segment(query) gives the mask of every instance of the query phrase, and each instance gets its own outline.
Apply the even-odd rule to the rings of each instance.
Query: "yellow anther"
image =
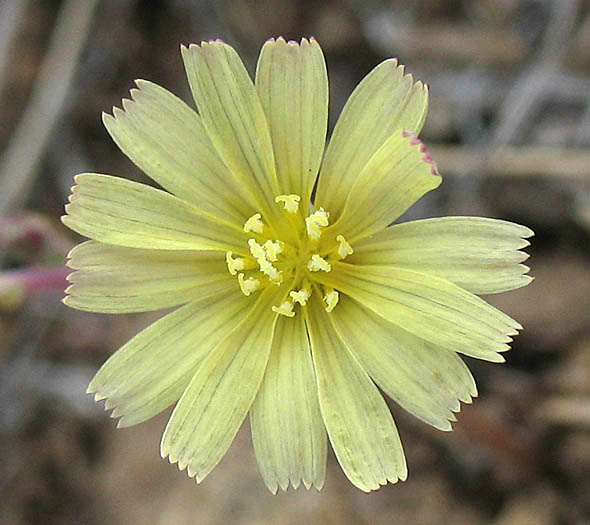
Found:
[[[339,297],[339,293],[331,288],[330,290],[326,290],[326,293],[323,298],[326,305],[325,309],[328,313],[332,311],[338,303]]]
[[[321,235],[321,228],[328,226],[328,221],[329,213],[321,208],[305,219],[307,233],[310,238],[315,239],[319,239]]]
[[[293,194],[287,195],[280,195],[275,198],[276,203],[282,202],[286,211],[290,213],[296,213],[298,210],[300,200],[300,196]]]
[[[253,239],[249,239],[248,242],[252,256],[256,259],[262,273],[268,276],[271,281],[278,285],[282,284],[282,273],[278,270],[272,264],[267,258],[266,244],[265,246],[259,244]],[[273,245],[279,243],[272,243]]]
[[[233,253],[229,250],[226,254],[226,259],[228,270],[231,275],[236,275],[238,271],[245,269],[245,260],[242,258],[233,258]]]
[[[298,291],[292,290],[289,294],[291,298],[302,306],[305,306],[307,302],[311,295],[311,290],[309,289],[303,288]]]
[[[337,235],[336,240],[340,243],[338,249],[338,253],[341,259],[343,259],[347,256],[352,254],[353,250],[349,243],[348,243],[342,235]]]
[[[278,255],[283,251],[283,247],[281,241],[275,241],[267,240],[264,244],[264,249],[268,260],[273,262],[277,261]]]
[[[291,318],[295,316],[295,312],[293,312],[294,303],[290,301],[287,300],[282,303],[279,307],[273,306],[272,307],[272,311],[281,315],[283,315]]]
[[[265,260],[266,261],[259,261],[260,269],[264,274],[268,276],[271,281],[275,284],[280,285],[283,279],[282,277],[282,273],[269,262]]]
[[[243,273],[238,274],[238,280],[241,290],[244,295],[249,296],[253,292],[259,289],[260,285],[260,281],[251,277],[246,278],[245,280]]]
[[[331,265],[323,258],[317,254],[313,254],[310,259],[307,266],[310,271],[313,272],[321,271],[330,272],[331,270]]]
[[[245,233],[252,232],[259,233],[259,234],[263,233],[264,229],[264,224],[261,219],[261,213],[256,213],[245,222],[243,228]]]
[[[255,239],[248,239],[248,243],[252,256],[260,263],[261,260],[266,260],[266,254],[265,250],[263,246],[257,243]]]

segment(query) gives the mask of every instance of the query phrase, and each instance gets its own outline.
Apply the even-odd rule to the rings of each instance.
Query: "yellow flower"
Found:
[[[128,100],[103,118],[107,130],[123,152],[164,190],[97,173],[77,175],[63,223],[90,239],[70,252],[71,283],[64,303],[81,310],[122,314],[180,306],[133,338],[103,365],[88,388],[125,427],[144,421],[177,401],[161,442],[161,454],[200,482],[222,458],[249,412],[257,462],[268,489],[324,485],[327,435],[342,468],[352,483],[366,492],[407,477],[406,462],[394,420],[377,386],[406,410],[440,430],[450,430],[461,402],[470,402],[476,391],[474,380],[458,353],[498,363],[520,325],[476,296],[514,289],[528,284],[524,238],[533,235],[528,228],[500,220],[453,216],[388,226],[418,199],[442,182],[418,135],[427,114],[427,88],[390,59],[379,65],[356,88],[345,107],[326,149],[328,87],[325,61],[317,41],[285,42],[281,37],[263,45],[253,83],[234,49],[218,40],[181,49],[198,114],[162,87],[140,80]],[[310,200],[319,173],[316,197]]]

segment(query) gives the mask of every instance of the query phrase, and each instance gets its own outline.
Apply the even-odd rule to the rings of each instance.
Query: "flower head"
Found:
[[[220,40],[182,48],[182,54],[198,113],[160,86],[139,80],[129,99],[102,120],[120,149],[163,189],[104,175],[78,174],[63,221],[68,227],[92,239],[72,249],[66,304],[82,310],[110,313],[138,312],[179,306],[129,341],[103,365],[88,388],[125,427],[144,421],[177,401],[161,442],[161,453],[200,482],[222,458],[248,413],[259,470],[271,491],[304,485],[323,487],[328,437],[347,478],[365,492],[407,477],[406,461],[392,415],[377,387],[417,417],[439,429],[448,431],[461,402],[469,402],[476,394],[475,381],[457,353],[498,362],[521,325],[476,296],[514,289],[527,284],[524,248],[530,229],[500,220],[466,217],[432,219],[391,225],[409,206],[442,182],[435,165],[418,136],[426,116],[428,91],[392,59],[379,64],[356,88],[342,112],[326,149],[328,86],[324,57],[315,39],[289,43],[280,38],[263,45],[253,83],[236,52]]]

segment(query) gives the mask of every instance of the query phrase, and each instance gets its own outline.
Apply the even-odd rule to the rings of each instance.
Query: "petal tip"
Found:
[[[128,428],[133,425],[133,423],[128,421],[130,420],[124,416],[119,419],[118,420],[116,426],[117,429],[122,428]],[[113,413],[110,417],[119,417]]]
[[[107,125],[107,121],[110,124],[113,119],[114,121],[114,116],[104,111],[101,114],[101,120],[103,124],[105,127],[109,127]],[[115,108],[113,105],[112,111],[114,112]]]
[[[318,492],[322,491],[322,490],[324,486],[324,480],[320,480],[322,481],[315,481],[313,482],[313,486]]]
[[[427,163],[431,165],[430,170],[431,174],[440,178],[440,174],[437,166],[424,143],[418,138],[416,133],[412,131],[406,130],[401,130],[402,137],[403,137],[408,139],[411,146],[417,146],[422,154],[422,160]]]
[[[277,495],[279,486],[278,485],[277,483],[272,483],[274,484],[267,483],[266,485],[268,489],[273,495]]]

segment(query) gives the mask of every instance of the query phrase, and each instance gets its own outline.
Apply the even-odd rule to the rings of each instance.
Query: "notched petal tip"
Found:
[[[117,421],[116,426],[117,429],[128,428],[134,425],[131,423],[124,417],[122,417]],[[110,417],[114,417],[112,413]]]
[[[139,89],[145,89],[150,87],[155,84],[154,83],[148,80],[140,78],[134,80],[134,82]]]
[[[191,43],[187,46],[181,46],[181,54],[183,58],[185,58],[191,53],[195,52],[200,49],[200,44],[195,43]]]
[[[190,465],[188,460],[180,456],[175,456],[171,450],[164,444],[165,433],[163,434],[160,446],[160,454],[163,459],[167,459],[170,464],[177,466],[179,471],[186,471],[187,476],[194,479],[197,484],[201,483],[208,473],[202,475]]]
[[[431,173],[436,176],[440,176],[437,166],[424,143],[420,140],[414,132],[406,130],[402,130],[402,136],[409,139],[409,143],[413,146],[417,146],[422,154],[423,154],[422,159],[425,163],[431,164]]]
[[[525,232],[521,234],[521,236],[523,239],[527,239],[532,237],[535,236],[535,232],[531,229],[525,226],[521,225],[520,225],[524,231]]]
[[[277,495],[279,486],[278,485],[276,482],[272,483],[270,483],[265,480],[265,484],[267,488],[273,495]]]
[[[107,122],[110,124],[115,118],[113,115],[107,112],[103,111],[101,114],[101,120],[104,126],[108,128],[108,126]],[[110,111],[114,112],[116,108],[114,105]]]
[[[394,70],[398,70],[399,67],[400,69],[401,67],[402,73],[405,68],[405,66],[399,64],[398,59],[394,57],[392,58],[387,59],[382,63],[386,64],[390,64],[393,68]]]
[[[116,403],[111,399],[113,398],[106,398],[106,400],[104,406],[105,411],[108,411],[116,408],[117,407]]]
[[[312,486],[319,492],[323,489],[324,485],[325,479],[322,479],[318,481],[314,480],[312,484],[310,485]]]
[[[287,492],[288,489],[291,485],[291,481],[290,479],[286,479],[281,482],[279,479],[279,486],[283,492]],[[295,486],[292,487],[296,488]]]
[[[189,45],[189,49],[194,45],[195,47],[200,48],[204,50],[205,49],[209,46],[213,46],[226,45],[226,43],[222,40],[219,38],[215,38],[217,39],[204,40],[199,44],[194,44],[190,46]]]
[[[131,97],[131,101],[129,101],[129,104],[133,104],[137,101],[138,97],[141,98],[142,92],[138,87],[133,87],[135,88],[131,88],[129,92]]]
[[[129,113],[132,111],[135,104],[135,101],[133,100],[133,92],[138,90],[134,88],[130,90],[130,92],[132,99],[124,98],[122,99],[122,103],[121,103],[123,110],[125,113]],[[118,118],[122,115],[122,111],[120,114],[115,117]],[[113,115],[116,112],[114,111]]]
[[[488,356],[486,359],[487,361],[501,364],[506,362],[506,359],[500,354],[502,353],[496,353],[496,354]]]

